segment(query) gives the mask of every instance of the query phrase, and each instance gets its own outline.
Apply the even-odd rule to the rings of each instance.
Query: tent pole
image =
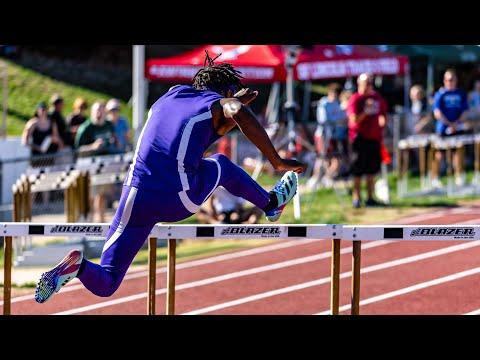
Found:
[[[145,95],[146,91],[145,84],[145,77],[144,73],[145,69],[145,45],[133,45],[133,67],[132,71],[133,83],[132,95],[133,105],[133,120],[132,124],[133,126],[134,144],[136,144],[143,126],[145,115]]]
[[[433,60],[430,56],[428,60],[427,75],[427,96],[432,96],[434,91],[434,67]]]
[[[280,84],[279,82],[274,82],[271,87],[268,100],[266,109],[265,116],[267,123],[271,124],[271,117],[274,115],[275,111],[274,112],[277,97],[278,97],[279,88]]]
[[[405,68],[404,83],[404,106],[405,112],[407,112],[410,105],[409,92],[409,91],[411,87],[411,80],[410,65],[411,64],[407,63]]]
[[[289,140],[288,145],[288,150],[291,154],[295,154],[295,121],[296,105],[294,97],[294,66],[296,62],[298,54],[298,50],[297,46],[293,45],[287,46],[285,65],[287,73],[286,88],[286,93],[287,97],[285,107],[287,117],[288,127],[288,136]]]
[[[308,118],[310,114],[310,104],[311,94],[312,82],[310,81],[306,81],[304,87],[303,107],[302,112],[302,122],[304,123],[308,121]]]

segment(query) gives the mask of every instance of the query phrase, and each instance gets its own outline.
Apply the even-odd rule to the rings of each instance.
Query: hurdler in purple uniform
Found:
[[[192,86],[174,86],[153,105],[149,112],[147,121],[139,138],[133,161],[126,179],[118,208],[108,233],[99,265],[84,259],[82,251],[72,251],[55,267],[42,275],[36,289],[35,299],[42,304],[74,277],[78,277],[87,289],[99,296],[109,297],[116,291],[132,261],[156,223],[180,221],[196,213],[201,204],[221,185],[234,195],[244,198],[265,211],[268,220],[277,221],[285,206],[295,194],[297,189],[297,173],[304,172],[305,166],[297,161],[280,158],[263,128],[247,106],[259,94],[243,87],[240,74],[229,64],[217,64],[207,55],[208,64],[195,75]],[[259,185],[241,168],[232,163],[227,157],[217,154],[203,159],[204,150],[237,125],[251,142],[252,141],[271,163],[276,170],[287,171],[271,192],[267,192]]]

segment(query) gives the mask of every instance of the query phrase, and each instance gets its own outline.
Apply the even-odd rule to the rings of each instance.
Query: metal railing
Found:
[[[459,152],[460,162],[458,172],[462,177],[466,178],[465,165],[465,147],[469,145],[473,146],[474,160],[474,175],[470,185],[472,189],[468,194],[478,194],[480,190],[480,134],[474,135],[462,135],[443,138],[436,135],[418,135],[410,136],[399,141],[397,148],[397,157],[398,191],[399,197],[416,196],[417,194],[409,191],[409,183],[410,151],[418,151],[418,157],[420,181],[420,190],[426,192],[433,190],[432,181],[432,167],[435,160],[435,152],[441,150],[446,152],[447,178],[447,185],[444,191],[435,188],[436,193],[452,196],[456,194],[457,188],[461,186],[454,186],[453,151]]]

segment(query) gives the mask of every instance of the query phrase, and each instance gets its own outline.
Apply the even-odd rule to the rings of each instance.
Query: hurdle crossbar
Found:
[[[175,282],[176,242],[181,239],[201,240],[206,239],[275,239],[280,240],[311,239],[332,240],[330,308],[331,314],[335,315],[339,314],[340,264],[340,246],[342,240],[353,241],[352,262],[352,290],[351,294],[352,314],[359,314],[360,305],[361,241],[389,240],[394,241],[429,241],[433,240],[458,241],[480,240],[480,225],[358,225],[317,224],[273,225],[264,224],[252,225],[176,225],[156,224],[148,237],[149,251],[149,265],[147,314],[155,315],[156,251],[157,239],[168,239],[166,314],[174,314],[175,304]],[[35,223],[5,222],[0,224],[0,236],[4,236],[4,289],[3,312],[5,316],[11,314],[11,294],[12,244],[16,237],[28,236],[105,237],[111,225],[104,223]]]

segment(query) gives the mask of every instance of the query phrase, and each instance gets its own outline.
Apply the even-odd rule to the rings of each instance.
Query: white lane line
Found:
[[[435,279],[420,283],[407,287],[393,291],[365,299],[360,301],[360,306],[362,306],[378,302],[395,297],[423,289],[441,284],[448,282],[454,281],[465,277],[475,275],[480,273],[480,266],[475,268],[471,269]],[[352,307],[350,304],[339,307],[339,311],[342,312],[348,310]],[[330,310],[328,310],[315,314],[318,315],[326,315],[330,314]]]
[[[268,252],[311,243],[321,241],[324,239],[302,239],[300,240],[293,240],[259,247],[211,257],[181,263],[176,265],[177,270],[190,268],[214,263],[234,259]],[[129,273],[125,276],[124,281],[148,276],[148,271],[135,271],[137,272]],[[65,293],[77,290],[81,290],[86,288],[81,283],[74,285],[68,285],[61,289],[60,293]],[[28,295],[20,296],[12,298],[11,301],[13,303],[31,300],[33,299],[33,293]],[[166,267],[157,268],[156,274],[166,273]],[[3,301],[0,301],[0,306],[3,305]],[[74,279],[78,283],[78,279]]]
[[[218,276],[203,279],[178,285],[175,288],[176,291],[202,286],[251,275],[298,265],[330,258],[332,252],[328,251],[323,253],[294,259],[258,267],[230,273]],[[88,311],[105,307],[124,303],[140,299],[146,297],[148,293],[144,292],[139,294],[98,303],[82,307],[72,309],[52,314],[55,315],[69,315]],[[375,241],[365,244],[364,250],[384,245],[393,241],[385,241]],[[351,253],[352,247],[341,249],[341,254]],[[164,294],[167,290],[164,288],[156,290],[156,295]]]
[[[219,304],[191,311],[182,315],[197,315],[215,311],[266,298],[295,291],[306,288],[325,284],[330,282],[330,277],[326,277],[308,282],[274,290]],[[407,257],[369,266],[361,269],[361,273],[368,273],[422,260],[439,256],[454,252],[459,251],[478,246],[480,246],[480,241],[466,243],[452,246]],[[351,277],[351,271],[340,274],[340,279],[343,279]]]
[[[445,210],[441,210],[431,213],[415,215],[407,217],[391,222],[391,224],[405,224],[409,222],[413,222],[429,220],[436,218],[443,217],[450,215],[459,214],[465,214],[470,213],[473,215],[477,215],[476,211],[470,208],[460,208],[462,209]]]
[[[465,315],[480,315],[480,309],[478,309],[473,311],[472,311],[468,313],[462,314]]]

